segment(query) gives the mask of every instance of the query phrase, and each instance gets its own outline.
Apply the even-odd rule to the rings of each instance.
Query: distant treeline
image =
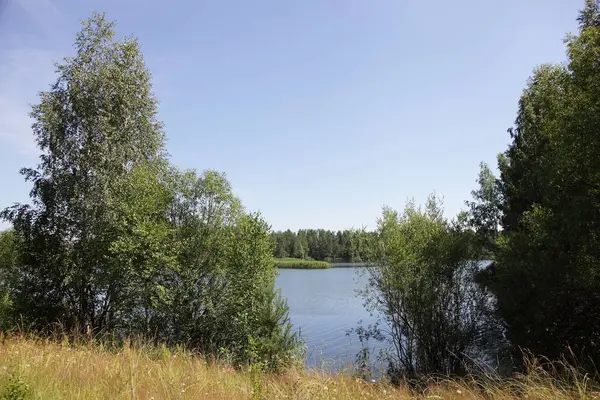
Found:
[[[318,261],[306,259],[286,258],[275,258],[275,265],[277,268],[292,269],[324,269],[331,268],[333,264],[323,261]]]
[[[291,230],[272,232],[271,236],[274,246],[274,256],[278,258],[284,258],[291,257],[301,259],[311,259],[329,262],[360,262],[365,260],[367,248],[366,244],[369,236],[374,234],[370,232],[352,230],[334,231],[319,229],[304,229],[297,232],[292,232]]]

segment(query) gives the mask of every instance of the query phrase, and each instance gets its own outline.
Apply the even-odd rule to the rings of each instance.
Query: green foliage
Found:
[[[11,268],[16,262],[16,254],[14,234],[13,230],[8,230],[0,232],[0,269],[4,271]]]
[[[466,203],[469,208],[466,223],[476,231],[478,240],[484,251],[484,256],[491,257],[496,249],[496,244],[498,237],[502,214],[502,194],[496,178],[487,164],[481,162],[479,175],[477,181],[479,185],[478,189],[471,192],[474,201],[467,201]]]
[[[281,259],[286,258],[290,258],[314,260],[330,262],[363,262],[366,256],[367,249],[361,245],[372,233],[358,230],[352,230],[336,231],[308,229],[309,230],[300,230],[296,233],[289,230],[282,232],[272,232],[272,240],[274,244],[274,257]]]
[[[33,391],[30,386],[24,378],[16,371],[12,371],[6,380],[0,387],[0,400],[27,400],[33,398]]]
[[[114,40],[114,25],[96,13],[83,27],[75,42],[76,55],[57,66],[58,79],[50,91],[40,94],[40,103],[33,107],[34,133],[42,154],[40,164],[34,169],[23,169],[22,174],[33,183],[32,205],[16,205],[3,211],[2,216],[13,224],[14,230],[0,236],[0,266],[2,294],[6,301],[0,311],[44,334],[58,322],[66,332],[114,335],[120,339],[138,335],[172,345],[182,345],[214,355],[224,349],[236,363],[248,363],[257,359],[268,369],[278,369],[295,362],[300,343],[289,322],[287,304],[276,296],[273,287],[277,271],[273,264],[270,228],[260,216],[246,213],[223,174],[208,170],[200,175],[193,171],[180,171],[169,165],[165,155],[163,127],[156,117],[156,102],[151,93],[150,77],[135,39]]]
[[[14,280],[13,271],[17,261],[17,252],[14,233],[15,232],[11,230],[0,232],[0,330],[5,330],[9,329],[13,326],[12,305],[10,290]]]
[[[119,274],[106,258],[119,235],[120,216],[119,208],[124,200],[120,188],[138,166],[146,163],[158,166],[163,163],[164,143],[160,124],[156,119],[156,100],[151,96],[150,75],[146,69],[136,41],[130,38],[120,42],[114,41],[113,24],[97,14],[84,23],[75,43],[76,55],[56,66],[58,78],[51,90],[40,94],[40,103],[34,106],[31,115],[34,120],[33,131],[41,151],[40,164],[34,169],[24,168],[21,173],[33,184],[32,195],[33,205],[16,205],[4,211],[4,217],[12,222],[19,244],[20,261],[14,293],[16,311],[35,327],[41,329],[60,320],[68,330],[79,328],[98,332],[112,328],[119,313],[113,306],[127,296],[126,289],[130,283],[116,282],[115,274]]]
[[[600,9],[598,1],[588,0],[579,18],[580,27],[578,35],[567,38],[568,63],[561,65],[545,65],[538,68],[521,96],[515,127],[510,130],[512,142],[499,158],[500,178],[497,186],[501,194],[502,232],[498,242],[497,261],[488,282],[498,298],[498,310],[507,323],[508,333],[517,353],[524,347],[535,354],[557,359],[563,352],[573,352],[579,359],[597,366],[600,362],[600,299],[598,289],[600,282],[600,168],[598,127],[600,123],[600,70],[597,63],[600,58]]]
[[[283,344],[276,352],[257,349],[258,355],[269,367],[277,368],[292,363],[297,349],[297,340],[287,320],[287,307],[275,301],[274,282],[276,273],[271,254],[272,250],[268,226],[260,216],[245,214],[237,198],[233,195],[229,184],[223,175],[212,171],[206,171],[201,177],[190,171],[182,173],[174,171],[171,178],[171,184],[175,190],[174,202],[170,216],[181,250],[178,255],[178,267],[172,278],[172,300],[163,313],[164,324],[170,327],[164,340],[179,342],[212,354],[222,353],[225,348],[235,362],[248,362],[250,344],[279,340]]]
[[[267,371],[276,371],[293,366],[300,365],[304,357],[304,349],[301,345],[298,333],[292,331],[292,325],[289,316],[289,308],[286,300],[282,297],[280,292],[269,291],[268,295],[271,300],[271,305],[257,310],[258,322],[256,326],[256,331],[250,334],[247,353],[248,361],[252,364],[260,364],[261,368]]]
[[[291,258],[276,258],[274,261],[277,268],[302,269],[324,269],[331,268],[331,264],[323,261],[319,261],[303,259]]]
[[[390,345],[386,358],[389,363],[389,372],[393,379],[401,377],[414,378],[422,374],[466,374],[466,366],[481,356],[485,337],[491,330],[492,325],[489,316],[490,297],[473,281],[478,269],[478,254],[472,245],[473,239],[471,232],[456,224],[452,224],[444,218],[439,200],[432,195],[425,209],[417,208],[413,203],[409,203],[402,214],[386,207],[379,222],[374,243],[373,266],[367,269],[369,284],[363,294],[368,308],[380,317],[378,324],[374,327],[359,330],[359,335],[388,341]]]
[[[170,292],[167,282],[177,268],[177,253],[181,245],[174,239],[174,230],[166,217],[174,195],[166,183],[161,180],[160,171],[149,165],[140,165],[132,170],[117,186],[120,196],[119,203],[114,205],[113,211],[116,217],[115,238],[111,243],[105,256],[106,267],[111,271],[109,284],[113,286],[120,281],[121,291],[111,290],[110,295],[115,301],[107,317],[107,328],[110,332],[117,329],[150,335],[161,327],[154,326],[159,317],[156,311],[165,307],[169,300]],[[114,314],[122,314],[123,318],[116,320]]]

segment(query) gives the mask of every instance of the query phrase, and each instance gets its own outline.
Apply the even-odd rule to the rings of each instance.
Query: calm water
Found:
[[[333,268],[322,270],[312,270],[280,269],[276,282],[276,287],[281,289],[282,295],[287,298],[290,311],[291,320],[295,327],[300,328],[302,335],[308,346],[308,351],[306,362],[309,366],[321,366],[326,365],[338,367],[347,362],[354,362],[356,355],[361,348],[360,343],[355,335],[347,336],[345,332],[357,326],[357,322],[362,319],[367,324],[373,320],[364,308],[362,299],[357,295],[356,290],[364,288],[367,282],[367,277],[360,273],[361,268]]]
[[[348,362],[354,362],[356,354],[360,351],[361,345],[356,335],[347,336],[345,332],[357,326],[357,322],[362,319],[365,326],[375,321],[364,308],[362,299],[355,290],[364,288],[368,280],[363,268],[334,268],[322,270],[310,270],[280,269],[276,282],[276,286],[288,300],[291,320],[295,327],[300,329],[303,338],[308,346],[306,365],[313,367],[329,366],[338,369]],[[372,340],[368,345],[372,356],[370,361],[375,362],[376,356],[383,345]],[[483,268],[489,265],[490,261],[479,261],[479,267]],[[379,368],[376,362],[372,367]]]

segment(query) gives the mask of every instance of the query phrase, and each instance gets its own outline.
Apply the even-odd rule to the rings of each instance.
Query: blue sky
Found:
[[[536,64],[565,61],[564,39],[567,32],[575,32],[577,12],[584,0],[515,0],[493,1],[469,0],[329,0],[279,1],[175,0],[170,2],[142,0],[0,0],[0,207],[28,199],[29,186],[18,174],[18,168],[37,163],[37,152],[30,133],[29,107],[54,79],[52,62],[73,53],[72,43],[80,21],[94,11],[105,11],[110,19],[117,20],[119,33],[138,36],[160,103],[160,117],[165,123],[172,162],[183,168],[224,170],[248,210],[260,211],[275,229],[374,227],[383,205],[401,209],[411,196],[421,204],[432,191],[444,197],[446,213],[451,216],[458,212],[474,187],[480,160],[495,165],[496,154],[504,149],[510,139],[506,131],[514,119],[519,96]]]

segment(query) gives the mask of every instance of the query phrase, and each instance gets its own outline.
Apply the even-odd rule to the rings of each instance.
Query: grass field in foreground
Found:
[[[292,258],[275,258],[275,263],[276,267],[281,268],[304,269],[322,269],[331,268],[331,264],[323,261],[308,260]]]
[[[172,352],[163,348],[150,348],[134,349],[127,347],[110,352],[97,345],[72,346],[56,342],[18,338],[10,338],[0,345],[0,399],[144,399],[148,400],[169,399],[372,399],[545,399],[600,399],[600,393],[592,390],[590,382],[576,374],[562,382],[535,368],[527,375],[508,380],[490,380],[485,382],[469,380],[432,380],[429,386],[417,392],[409,390],[406,386],[394,387],[384,383],[368,383],[356,378],[313,371],[295,370],[278,375],[265,374],[248,369],[240,371],[220,363],[208,363],[202,358],[183,352]]]

